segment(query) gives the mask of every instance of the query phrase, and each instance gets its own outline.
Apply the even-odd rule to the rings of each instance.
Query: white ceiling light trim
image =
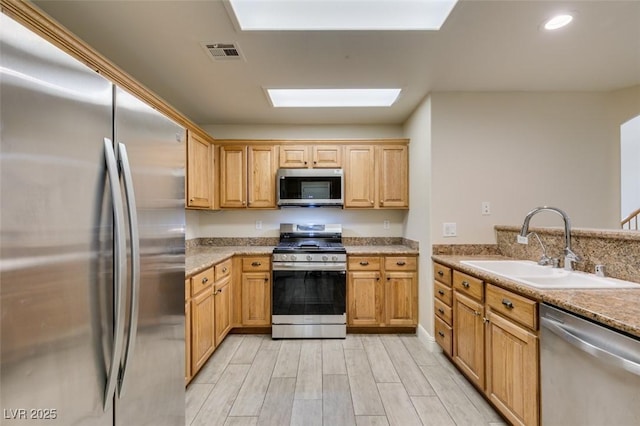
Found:
[[[394,104],[402,89],[394,88],[392,89],[265,89],[273,107],[388,107]]]
[[[573,16],[569,14],[561,14],[553,17],[545,22],[544,27],[547,30],[555,30],[563,27],[567,25],[572,22]]]
[[[337,30],[439,30],[458,0],[227,0],[241,30],[246,31],[283,30],[316,30],[320,31]]]

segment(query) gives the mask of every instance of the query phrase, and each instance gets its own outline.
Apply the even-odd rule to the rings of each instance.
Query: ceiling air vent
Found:
[[[236,43],[202,43],[203,47],[207,50],[211,59],[215,61],[242,60],[244,59],[238,46]]]

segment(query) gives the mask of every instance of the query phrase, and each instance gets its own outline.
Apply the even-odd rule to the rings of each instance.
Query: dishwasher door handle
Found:
[[[636,375],[640,376],[640,364],[598,346],[594,343],[588,341],[581,337],[579,337],[569,331],[558,322],[546,317],[541,317],[541,326],[546,328],[570,344],[608,364],[625,370]]]

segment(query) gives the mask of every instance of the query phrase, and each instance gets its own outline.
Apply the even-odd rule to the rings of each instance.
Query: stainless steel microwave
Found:
[[[343,169],[279,169],[277,175],[277,183],[278,205],[284,207],[342,207],[344,203],[344,192]]]

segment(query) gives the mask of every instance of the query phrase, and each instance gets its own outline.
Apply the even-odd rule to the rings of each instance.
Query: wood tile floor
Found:
[[[429,352],[414,335],[371,335],[349,334],[345,340],[272,340],[270,335],[229,335],[188,387],[186,394],[186,425],[302,425],[306,426],[379,425],[459,425],[504,425],[503,420],[442,354]]]

